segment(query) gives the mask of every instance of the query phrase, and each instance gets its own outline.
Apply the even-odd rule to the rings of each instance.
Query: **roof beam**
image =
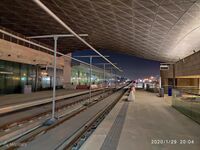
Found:
[[[54,52],[54,50],[44,46],[36,43],[34,42],[23,38],[10,33],[1,29],[0,28],[0,32],[14,38],[22,41],[33,45],[41,48],[51,52]],[[89,66],[90,64],[87,63],[80,60],[67,55],[62,54],[64,53],[57,52],[57,54],[65,57],[71,58],[71,59],[84,64]]]
[[[31,39],[42,38],[52,38],[56,36],[57,37],[64,37],[62,38],[67,37],[76,37],[72,34],[55,34],[51,35],[46,35],[34,36],[26,37]],[[77,34],[82,37],[86,37],[89,35],[87,34]]]
[[[90,48],[99,55],[105,60],[111,64],[113,64],[111,65],[120,71],[121,71],[121,70],[109,60],[105,57],[92,46],[88,43],[76,33],[67,25],[58,17],[48,8],[39,0],[33,0],[34,2],[46,12],[53,18],[61,25],[72,34],[76,37],[82,42]]]

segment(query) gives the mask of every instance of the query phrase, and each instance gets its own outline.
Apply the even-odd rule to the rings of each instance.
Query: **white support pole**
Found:
[[[111,67],[111,88],[113,85],[113,71]]]
[[[100,56],[106,61],[112,65],[114,67],[120,71],[122,71],[108,59],[104,56],[91,45],[82,38],[76,33],[64,22],[54,13],[46,6],[39,0],[31,0],[34,2],[40,7],[53,18],[54,18],[55,22],[56,21],[67,30],[83,43],[86,45]]]
[[[103,84],[104,88],[106,84],[105,77],[105,68],[106,70],[105,66],[106,64],[105,63],[103,64],[104,66],[103,79]]]
[[[115,86],[115,90],[117,86],[116,83],[117,85],[116,74],[116,70],[114,70],[114,76]]]
[[[91,102],[91,87],[92,83],[91,85],[92,79],[92,56],[90,56],[90,81],[89,94],[89,102]]]
[[[56,35],[53,34],[51,35],[46,35],[32,36],[26,38],[35,39],[36,39],[40,38],[38,39],[43,38],[54,38],[55,36],[63,38],[70,37],[76,37],[72,34],[54,34]],[[88,34],[77,34],[81,37],[85,37],[89,35]]]
[[[159,77],[159,88],[161,88],[162,87],[161,82],[161,77]]]
[[[52,120],[55,119],[55,105],[56,91],[56,66],[57,52],[57,42],[58,38],[56,35],[54,38],[54,66],[53,81],[53,91],[52,106]]]
[[[30,44],[46,50],[54,53],[54,50],[44,46],[31,41],[20,37],[10,33],[1,29],[0,28],[0,33],[2,33],[18,40],[20,40],[24,42],[29,43],[30,46]],[[71,58],[71,59],[84,64],[89,66],[89,64],[87,63],[72,57],[67,55],[62,54],[64,53],[57,52],[57,54],[62,56],[65,57]]]

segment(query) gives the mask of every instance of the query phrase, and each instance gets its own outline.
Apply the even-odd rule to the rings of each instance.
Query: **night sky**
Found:
[[[110,51],[105,50],[99,51],[104,55],[110,56],[108,59],[112,61],[113,63],[117,63],[117,66],[121,68],[123,71],[122,75],[130,79],[146,78],[146,77],[155,76],[159,75],[159,68],[160,62],[149,60],[144,59],[132,56],[119,53],[114,53]],[[97,55],[96,53],[91,50],[84,50],[82,51],[77,51],[72,54],[72,56],[76,56],[91,55]],[[93,61],[93,63],[101,63],[106,62],[101,58],[94,58]],[[77,58],[84,61],[85,61],[89,63],[89,58]]]

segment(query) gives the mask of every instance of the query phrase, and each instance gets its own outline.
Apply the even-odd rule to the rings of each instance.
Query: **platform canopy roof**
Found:
[[[88,37],[82,37],[96,49],[104,49],[128,54],[144,58],[168,62],[184,58],[200,48],[200,28],[200,0],[41,0],[45,5],[78,34],[88,34]],[[27,36],[33,36],[49,34],[65,34],[70,33],[59,24],[36,4],[31,0],[0,0],[0,26],[4,27],[11,30]],[[67,53],[76,50],[89,49],[85,45],[75,38],[61,38],[58,43],[60,51],[63,53]],[[38,39],[39,41],[49,45],[53,44],[52,40],[46,39]]]

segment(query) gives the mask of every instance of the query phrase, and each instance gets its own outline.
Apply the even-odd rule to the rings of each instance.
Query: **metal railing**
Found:
[[[8,35],[1,32],[0,33],[0,39],[1,39],[11,42],[16,43],[16,44],[24,46],[30,48],[44,52],[49,54],[53,54],[53,52],[47,51],[47,50],[43,48],[32,44],[19,39],[13,37]],[[51,49],[52,49],[54,48],[50,46],[40,42],[33,39],[29,39],[25,36],[23,35],[8,29],[1,26],[0,25],[0,29],[4,31],[8,32],[18,37],[20,37],[24,39],[28,40],[43,46],[47,47]]]

